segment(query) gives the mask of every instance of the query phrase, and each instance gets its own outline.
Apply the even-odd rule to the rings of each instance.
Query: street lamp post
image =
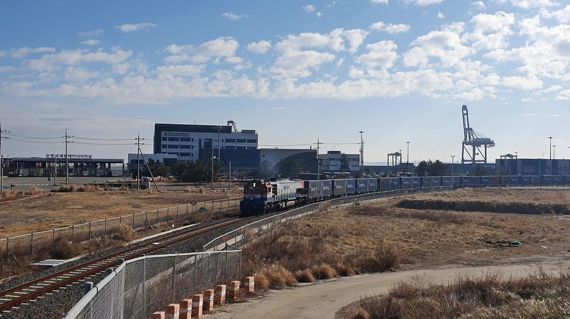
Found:
[[[406,142],[407,146],[407,153],[406,168],[406,173],[408,173],[409,165],[409,148],[410,142],[408,141]]]
[[[364,175],[363,174],[364,166],[364,157],[363,159],[364,153],[364,146],[363,135],[364,131],[359,131],[361,139],[360,146],[360,176]]]
[[[451,155],[452,162],[451,163],[451,182],[453,188],[454,185],[454,161],[455,155]]]
[[[550,153],[549,159],[552,160],[552,141],[553,137],[551,136],[547,137],[549,138],[549,155]]]
[[[554,161],[556,158],[556,152],[555,154],[556,150],[556,145],[551,146],[553,147],[553,156],[552,154]]]

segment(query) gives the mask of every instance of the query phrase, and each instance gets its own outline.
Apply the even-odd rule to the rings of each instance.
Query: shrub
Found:
[[[378,247],[373,253],[368,256],[363,257],[358,263],[359,271],[366,272],[383,272],[397,268],[400,264],[400,256],[399,252],[397,248],[392,246],[388,246],[382,242]]]
[[[134,230],[129,226],[121,223],[118,233],[116,234],[114,239],[120,240],[125,242],[129,242],[136,238],[136,234]]]
[[[311,270],[313,274],[316,278],[321,279],[329,279],[336,278],[337,274],[336,270],[329,265],[324,263],[317,266],[313,266]]]
[[[316,279],[311,271],[312,270],[306,269],[304,270],[300,270],[296,272],[295,273],[296,280],[299,282],[307,283],[311,283],[316,281]]]
[[[270,283],[270,287],[273,289],[282,289],[288,286],[293,286],[297,284],[297,281],[292,273],[283,267],[279,265],[272,265],[262,273],[266,276]]]
[[[60,238],[55,239],[49,248],[49,253],[50,257],[57,259],[68,259],[75,256],[79,253],[79,249],[78,249],[68,241],[60,237]]]
[[[256,274],[254,277],[254,282],[256,289],[264,290],[268,290],[270,287],[270,282],[268,278],[265,275],[261,274]]]

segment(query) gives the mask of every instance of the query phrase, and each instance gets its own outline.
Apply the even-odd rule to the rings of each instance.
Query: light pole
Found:
[[[409,148],[410,142],[408,141],[406,142],[407,146],[407,153],[406,168],[406,173],[408,173],[409,165]]]
[[[547,137],[549,138],[549,153],[550,151],[549,155],[550,153],[549,159],[552,160],[552,141],[553,137],[551,136]]]
[[[363,174],[364,163],[363,159],[364,153],[364,146],[363,135],[364,131],[359,131],[361,139],[360,146],[360,176],[364,175]]]
[[[451,182],[453,188],[454,185],[454,161],[455,155],[451,155],[452,162],[451,163]]]
[[[556,158],[556,152],[555,154],[556,149],[556,145],[551,146],[553,147],[553,158],[551,158],[555,160]]]

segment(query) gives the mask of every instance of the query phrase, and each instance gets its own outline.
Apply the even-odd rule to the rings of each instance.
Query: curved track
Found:
[[[4,312],[63,288],[79,282],[87,280],[91,277],[121,264],[123,260],[130,259],[145,255],[187,240],[214,230],[235,224],[243,220],[239,218],[231,218],[193,227],[155,238],[126,247],[108,255],[94,259],[49,275],[39,278],[18,286],[0,292],[0,311]]]

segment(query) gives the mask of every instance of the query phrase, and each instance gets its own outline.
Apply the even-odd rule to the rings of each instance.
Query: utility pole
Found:
[[[406,142],[407,146],[407,154],[406,169],[406,173],[408,173],[409,165],[409,148],[410,142],[408,141]]]
[[[320,151],[320,146],[322,143],[320,142],[320,138],[318,138],[317,143],[317,180],[320,180],[320,157],[319,159]]]
[[[455,155],[451,155],[452,162],[451,165],[451,182],[453,188],[454,185],[454,161]]]
[[[552,141],[553,137],[551,136],[547,137],[549,138],[549,145],[550,157],[549,157],[551,161],[552,159]]]
[[[136,139],[137,143],[137,190],[140,190],[140,182],[141,184],[140,177],[140,162],[141,148],[140,149],[141,144],[141,140],[144,140],[140,138],[140,132],[139,132]]]
[[[3,132],[1,122],[0,124],[0,192],[1,194],[4,190],[3,179],[4,172],[3,174],[3,163],[2,144],[2,139],[6,137],[1,136]]]
[[[360,168],[361,176],[363,175],[364,163],[364,146],[363,135],[364,131],[359,131],[361,139],[360,146]]]
[[[68,147],[68,143],[69,143],[68,139],[69,139],[68,131],[66,128],[65,133],[65,180],[66,188],[70,187],[69,186],[69,164]]]
[[[556,152],[555,154],[556,149],[556,145],[551,146],[553,147],[553,159],[556,160]]]
[[[232,174],[231,159],[229,162],[229,188],[231,191],[231,182]]]
[[[213,144],[212,142],[211,149],[211,189],[215,188],[214,187],[214,157]]]

